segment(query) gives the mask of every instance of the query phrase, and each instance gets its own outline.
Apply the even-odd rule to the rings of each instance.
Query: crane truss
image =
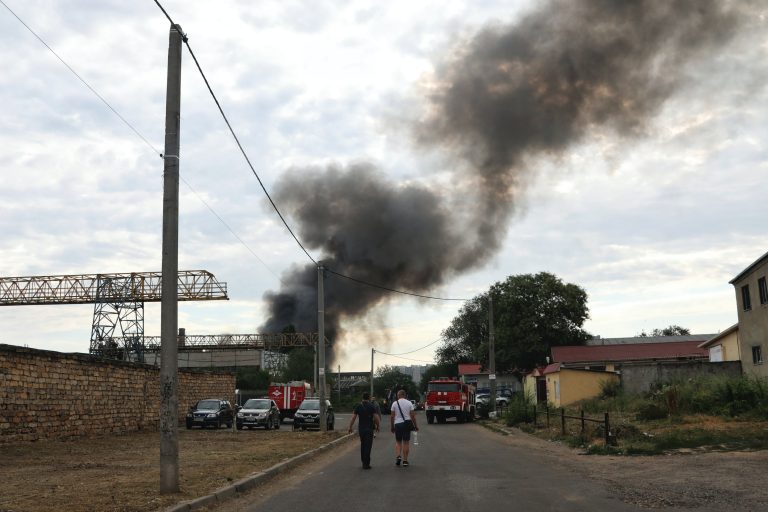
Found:
[[[71,304],[94,304],[94,312],[89,353],[105,357],[123,359],[133,352],[138,360],[143,360],[144,346],[144,302],[160,302],[162,298],[162,272],[136,272],[124,273],[13,277],[0,277],[0,306]],[[226,283],[220,283],[208,270],[178,271],[177,292],[179,301],[228,300]]]

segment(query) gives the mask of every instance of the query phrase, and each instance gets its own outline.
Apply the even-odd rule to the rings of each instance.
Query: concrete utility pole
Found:
[[[373,347],[371,350],[371,362],[370,383],[370,396],[374,396],[374,390],[373,392],[374,383],[373,378],[374,380],[374,358],[375,350]]]
[[[495,362],[495,338],[493,318],[493,303],[492,296],[489,291],[489,372],[490,392],[490,396],[489,398],[491,411],[496,413],[496,385]]]
[[[323,279],[324,267],[319,264],[318,269],[318,362],[319,399],[320,403],[320,431],[327,431],[326,416],[327,418],[327,409],[325,401],[326,392],[325,387],[325,371],[324,316],[324,296]]]
[[[180,25],[172,25],[170,30],[168,58],[164,160],[163,226],[161,294],[161,355],[160,388],[161,397],[160,412],[160,493],[166,494],[179,492],[178,435],[178,350],[176,337],[178,320],[178,228],[179,206],[179,155],[181,58],[183,34]]]

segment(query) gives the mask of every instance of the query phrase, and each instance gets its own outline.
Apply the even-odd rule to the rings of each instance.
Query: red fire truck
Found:
[[[461,423],[474,421],[475,415],[475,385],[466,384],[455,378],[443,377],[431,380],[428,384],[425,409],[428,423],[433,424],[436,418],[439,423],[445,423],[446,419],[450,417],[456,418],[457,422]]]
[[[282,423],[284,418],[293,418],[296,411],[303,400],[307,397],[312,396],[311,389],[311,385],[305,381],[293,381],[286,383],[272,383],[268,388],[268,394],[270,398],[274,400],[280,410],[280,419]]]

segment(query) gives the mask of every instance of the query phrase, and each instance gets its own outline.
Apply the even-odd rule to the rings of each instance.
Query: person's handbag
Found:
[[[402,416],[404,418],[405,428],[407,431],[414,431],[415,429],[413,421],[410,419],[406,419],[399,403],[399,398],[397,402],[398,409],[400,410],[401,418]]]

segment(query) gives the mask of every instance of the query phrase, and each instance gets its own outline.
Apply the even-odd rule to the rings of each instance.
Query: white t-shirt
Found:
[[[406,419],[410,419],[410,413],[413,409],[413,404],[409,400],[405,399],[399,399],[393,403],[391,409],[391,414],[393,414],[395,419],[394,422],[396,424],[404,422]],[[402,415],[400,410],[400,409],[402,409]]]

